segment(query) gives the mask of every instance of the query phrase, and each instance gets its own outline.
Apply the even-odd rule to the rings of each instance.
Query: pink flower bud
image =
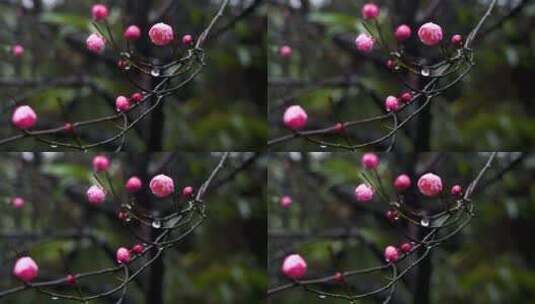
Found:
[[[372,169],[376,169],[378,166],[380,161],[378,156],[374,153],[365,153],[361,158],[361,164],[364,168],[369,170]]]
[[[403,25],[398,26],[395,31],[395,37],[397,41],[402,42],[408,39],[409,39],[412,34],[412,32],[411,28],[407,25],[403,24]]]
[[[129,263],[130,259],[130,253],[128,249],[123,247],[121,247],[117,250],[116,255],[116,257],[117,263],[121,264],[125,264]]]
[[[76,276],[72,274],[68,274],[66,278],[67,283],[70,285],[75,285],[76,283]]]
[[[356,187],[354,191],[356,200],[359,202],[367,202],[372,200],[374,196],[374,191],[372,187],[365,184],[361,184]]]
[[[282,198],[281,196],[279,203],[281,207],[285,208],[289,208],[293,202],[291,197],[289,196],[283,196]]]
[[[409,176],[405,174],[402,174],[397,177],[394,182],[394,186],[397,191],[404,191],[411,187],[411,180]]]
[[[404,92],[403,94],[402,92],[401,98],[400,96],[402,102],[406,103],[410,103],[412,101],[413,95],[409,92]]]
[[[94,157],[92,161],[93,170],[96,172],[101,172],[105,171],[109,169],[110,163],[109,159],[104,155],[98,155]]]
[[[393,223],[399,220],[400,216],[399,212],[395,209],[388,209],[385,215],[388,221],[391,221],[389,222]]]
[[[372,3],[368,3],[363,6],[361,11],[362,13],[363,18],[367,20],[371,20],[375,19],[379,16],[379,12],[380,12],[379,8],[376,4]]]
[[[130,110],[130,103],[128,99],[124,96],[118,96],[116,99],[116,110],[119,112],[126,112]]]
[[[189,186],[187,186],[182,189],[182,197],[187,198],[191,197],[193,193],[193,187]]]
[[[143,99],[143,95],[141,93],[137,92],[135,93],[133,93],[130,98],[133,103],[138,103],[142,101]]]
[[[284,45],[279,48],[279,53],[280,57],[284,58],[285,59],[290,58],[292,54],[292,49],[291,47],[287,45]]]
[[[122,211],[118,212],[117,216],[119,220],[124,221],[128,219],[128,213],[126,212],[125,212]]]
[[[343,283],[345,281],[345,277],[344,277],[343,273],[339,272],[336,272],[334,278],[335,281],[339,283]]]
[[[131,176],[127,181],[125,185],[126,190],[131,193],[134,193],[138,191],[142,188],[142,181],[136,176]]]
[[[105,5],[101,4],[96,4],[92,6],[92,14],[93,20],[97,21],[101,21],[107,18],[109,13],[108,14],[108,9]]]
[[[164,46],[168,44],[173,41],[174,37],[173,27],[161,22],[160,23],[154,24],[149,31],[149,36],[152,42],[153,43],[158,46]]]
[[[193,37],[191,35],[187,34],[182,37],[182,41],[183,45],[188,46],[193,43]]]
[[[427,196],[432,197],[433,197],[437,195],[442,191],[442,181],[440,177],[436,175],[431,173],[427,173],[419,178],[417,185],[421,193]]]
[[[100,54],[104,49],[105,45],[105,41],[103,37],[96,33],[92,33],[87,39],[86,42],[86,46],[89,51],[94,53],[96,54]]]
[[[18,58],[19,58],[23,55],[24,51],[24,47],[22,45],[18,44],[11,46],[11,51],[14,56]]]
[[[86,195],[88,201],[90,205],[96,206],[101,204],[105,201],[106,195],[106,194],[103,189],[96,185],[93,185],[87,190]]]
[[[36,124],[37,120],[37,116],[33,109],[30,106],[24,105],[16,108],[12,116],[12,122],[14,126],[20,129],[25,130],[31,128]]]
[[[387,59],[386,65],[388,69],[393,70],[395,69],[396,65],[395,61],[391,59],[389,59],[388,61]]]
[[[174,192],[174,181],[170,177],[163,174],[161,174],[152,178],[149,185],[151,190],[153,194],[159,198],[163,198],[168,196]]]
[[[306,262],[299,254],[293,254],[286,257],[283,262],[281,270],[284,275],[288,278],[293,280],[297,280],[303,277],[307,270],[307,266]]]
[[[70,123],[68,122],[64,124],[63,128],[66,133],[70,134],[74,134],[75,132],[75,127]]]
[[[394,263],[399,259],[400,255],[400,254],[397,248],[393,246],[388,246],[385,248],[384,255],[386,262],[393,263]]]
[[[39,269],[37,263],[30,257],[26,256],[18,259],[15,264],[13,270],[13,275],[19,279],[25,282],[29,282],[35,279],[38,275],[38,271]]]
[[[412,249],[412,245],[409,243],[403,243],[400,247],[401,251],[404,253],[409,253]]]
[[[451,37],[451,43],[454,45],[460,46],[462,45],[462,41],[463,39],[461,35],[457,34],[456,34]]]
[[[339,122],[335,124],[334,128],[335,128],[334,132],[338,134],[340,134],[344,132],[345,130],[345,124],[340,122]]]
[[[133,254],[139,254],[143,253],[144,249],[143,245],[139,244],[137,244],[133,246],[131,250]]]
[[[140,28],[136,25],[131,25],[129,26],[128,26],[123,35],[125,39],[130,41],[134,41],[138,40],[141,36],[141,32]]]
[[[368,35],[369,34],[362,33],[356,38],[355,42],[357,49],[361,52],[365,53],[369,53],[373,50],[374,44],[374,38]]]
[[[443,37],[443,34],[442,29],[439,25],[430,22],[421,26],[418,32],[418,35],[422,43],[428,46],[434,46],[438,44],[442,41]]]
[[[385,107],[386,111],[391,112],[397,112],[401,107],[399,100],[399,99],[393,96],[388,96],[385,101]]]
[[[303,108],[297,105],[293,105],[289,107],[288,107],[285,112],[283,116],[283,121],[286,127],[293,130],[299,130],[305,127],[305,126],[307,122],[308,118],[307,114]]]
[[[451,189],[451,195],[455,197],[460,197],[462,194],[462,187],[459,185],[454,185]]]
[[[13,207],[18,209],[23,207],[25,204],[25,200],[23,198],[19,197],[15,197],[11,199],[11,203],[13,206]]]

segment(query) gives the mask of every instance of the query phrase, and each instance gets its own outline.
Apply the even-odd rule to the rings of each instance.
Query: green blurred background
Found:
[[[289,283],[280,273],[281,260],[289,253],[299,253],[308,261],[308,272],[305,278],[317,278],[343,271],[360,269],[383,264],[383,249],[390,244],[398,244],[404,241],[400,228],[413,237],[419,229],[403,220],[396,226],[391,225],[384,216],[389,203],[377,198],[366,204],[356,202],[353,193],[354,187],[361,182],[360,153],[321,153],[272,153],[268,170],[268,258],[269,288]],[[535,155],[520,153],[499,153],[492,166],[482,179],[472,198],[475,205],[475,216],[467,227],[459,234],[433,250],[429,258],[407,274],[407,281],[400,282],[391,303],[439,304],[452,303],[531,303],[535,293],[535,247],[532,240],[535,232]],[[429,171],[441,176],[446,190],[457,183],[466,188],[486,162],[490,153],[439,153],[405,154],[380,154],[381,164],[378,170],[388,191],[392,193],[392,182],[398,174],[407,173],[414,183],[409,192],[408,205],[428,210],[437,206],[438,200],[423,199],[414,186],[418,176]],[[298,287],[270,296],[270,303],[348,303],[334,298],[322,299]],[[391,272],[384,272],[379,274],[348,278],[356,292],[369,291],[380,286]],[[325,291],[345,294],[340,284],[332,282],[314,286]],[[282,195],[290,195],[295,203],[288,209],[281,208],[278,201]],[[383,295],[369,298],[357,303],[382,303]]]
[[[289,133],[281,123],[283,111],[289,104],[300,104],[308,111],[310,129],[332,126],[338,121],[355,120],[374,116],[384,113],[384,99],[390,95],[398,95],[404,88],[398,77],[384,66],[388,55],[377,49],[370,55],[359,54],[354,44],[355,37],[364,30],[360,10],[365,1],[326,0],[304,1],[272,1],[268,16],[269,110],[270,139]],[[400,151],[449,151],[528,150],[535,145],[535,123],[533,105],[535,95],[532,84],[535,73],[534,30],[535,2],[530,0],[501,0],[484,26],[474,46],[476,66],[463,81],[433,101],[431,106],[398,133],[396,147]],[[379,22],[383,27],[387,41],[393,44],[392,33],[395,26],[404,23],[411,25],[414,34],[407,44],[409,53],[433,60],[440,58],[439,48],[432,49],[424,46],[417,40],[415,32],[422,23],[432,21],[441,25],[445,32],[445,40],[449,40],[452,34],[459,33],[466,37],[480,19],[490,1],[476,0],[429,1],[421,0],[376,0],[382,9]],[[372,124],[350,130],[354,142],[365,142],[388,133],[391,122]],[[317,150],[319,146],[300,139],[287,144],[273,146],[272,151],[288,151]],[[278,48],[286,43],[294,49],[290,59],[281,59],[277,52]],[[324,138],[334,142],[338,139],[332,136]],[[388,141],[376,148],[383,150]]]
[[[65,121],[78,121],[109,115],[115,112],[113,104],[116,96],[133,93],[136,89],[116,67],[118,54],[111,52],[110,44],[101,57],[90,54],[85,50],[85,40],[91,32],[91,5],[99,1],[31,0],[27,1],[0,1],[0,94],[2,101],[0,120],[0,139],[17,133],[9,122],[12,111],[12,99],[29,104],[35,109],[39,116],[38,129],[62,126]],[[212,35],[205,44],[206,65],[201,74],[191,83],[167,98],[164,106],[156,110],[129,133],[125,151],[166,151],[179,149],[183,151],[251,150],[264,144],[267,132],[265,119],[266,95],[266,60],[265,45],[266,19],[259,1],[238,0],[231,3],[212,31]],[[188,32],[197,38],[217,11],[221,1],[204,0],[186,1],[157,1],[122,0],[118,1],[101,1],[109,6],[111,27],[116,39],[123,45],[122,33],[128,24],[139,24],[143,37],[135,44],[136,51],[152,57],[168,60],[171,48],[161,48],[151,45],[146,33],[152,24],[162,21],[172,25],[179,38]],[[113,123],[78,130],[83,138],[94,142],[119,132]],[[11,151],[50,150],[48,146],[30,139],[5,146],[0,149]],[[16,60],[9,52],[9,47],[16,43],[22,44],[26,50],[22,59]],[[150,79],[142,78],[136,80],[145,87],[154,87]],[[54,139],[68,140],[73,138],[60,135]],[[117,145],[107,145],[101,149],[111,149]],[[16,84],[22,80],[27,80],[25,85]]]
[[[110,196],[103,205],[93,209],[86,203],[85,190],[92,184],[91,155],[76,153],[5,153],[0,156],[0,201],[0,254],[2,261],[0,268],[0,291],[22,284],[10,275],[16,254],[27,250],[40,266],[39,281],[64,277],[68,272],[77,273],[115,266],[114,257],[116,248],[123,246],[131,247],[136,241],[133,235],[117,218],[118,203]],[[214,181],[206,194],[207,220],[177,246],[166,250],[160,265],[157,261],[140,275],[141,281],[130,283],[125,303],[255,303],[264,296],[267,284],[266,266],[266,248],[265,159],[252,153],[232,153],[225,167]],[[174,178],[177,192],[188,184],[198,189],[218,162],[221,153],[182,153],[130,154],[110,154],[112,162],[111,175],[118,194],[125,195],[123,183],[130,175],[138,175],[146,185],[136,197],[139,203],[155,212],[169,209],[169,200],[158,200],[148,191],[147,182],[157,172],[166,174]],[[119,282],[110,275],[77,281],[86,293],[92,294],[113,288]],[[0,303],[68,303],[63,300],[54,300],[34,291],[27,291],[0,299]],[[95,239],[88,238],[80,239],[56,236],[74,230],[93,235]],[[6,202],[15,195],[24,197],[27,204],[21,209],[15,209]],[[144,235],[150,231],[134,222],[129,226],[139,234]],[[90,303],[116,303],[117,295]],[[75,292],[74,288],[63,287],[59,292]],[[22,237],[37,233],[43,236],[32,239]],[[234,170],[243,166],[242,170]]]

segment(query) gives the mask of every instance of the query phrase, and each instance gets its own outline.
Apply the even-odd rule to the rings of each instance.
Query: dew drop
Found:
[[[57,145],[50,145],[50,148],[55,149],[59,148],[58,147]]]
[[[151,73],[152,76],[156,77],[160,76],[160,70],[157,68],[153,68],[150,73]]]
[[[397,71],[401,70],[401,67],[398,65],[397,64],[394,68],[395,71]]]
[[[128,71],[129,70],[131,69],[131,65],[129,64],[127,64],[124,68],[124,70]]]
[[[322,149],[326,149],[328,147],[325,145],[320,145],[321,150]]]
[[[321,299],[325,299],[328,297],[325,295],[318,295],[318,298]]]
[[[421,219],[420,224],[420,225],[424,227],[428,227],[429,225],[429,219],[425,217]]]
[[[156,229],[159,229],[161,226],[161,222],[158,220],[154,220],[152,223],[152,227]]]
[[[427,68],[425,68],[421,70],[421,75],[425,77],[431,76],[430,75],[430,70]]]
[[[131,217],[127,217],[125,220],[125,222],[131,222],[132,220],[132,218]]]
[[[49,299],[53,300],[57,300],[60,298],[58,297],[54,296]]]

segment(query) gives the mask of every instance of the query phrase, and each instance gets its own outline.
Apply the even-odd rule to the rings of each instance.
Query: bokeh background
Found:
[[[268,15],[269,139],[290,133],[281,123],[283,111],[290,104],[300,104],[309,112],[309,129],[333,126],[338,121],[346,121],[376,116],[384,113],[384,99],[390,95],[398,95],[404,88],[396,75],[385,67],[388,54],[377,50],[369,55],[362,55],[355,49],[354,38],[364,30],[360,10],[365,0],[354,1],[336,0],[295,1],[273,0]],[[476,66],[464,80],[433,101],[431,106],[398,133],[396,147],[400,151],[451,151],[528,150],[534,146],[535,138],[533,113],[534,91],[531,84],[535,71],[535,60],[533,27],[535,11],[535,2],[528,0],[499,0],[496,8],[484,26],[474,46]],[[443,26],[446,41],[456,32],[466,36],[481,18],[490,1],[484,0],[423,1],[417,0],[376,0],[381,8],[380,23],[387,39],[392,44],[392,32],[397,25],[405,23],[412,27],[414,36],[406,43],[409,54],[422,56],[431,61],[440,57],[439,50],[423,46],[417,39],[415,33],[421,24],[432,21]],[[389,122],[373,124],[351,129],[350,133],[355,142],[364,142],[380,137],[389,131]],[[292,142],[271,147],[275,151],[316,151],[319,145],[297,140]],[[282,59],[277,52],[281,44],[293,47],[292,58]],[[409,82],[416,83],[422,80],[409,78]],[[376,149],[384,149],[388,141]],[[331,136],[324,139],[338,140]]]
[[[0,117],[0,139],[17,133],[10,122],[14,99],[31,105],[39,115],[38,128],[60,127],[66,121],[77,121],[110,115],[115,112],[114,103],[116,96],[132,93],[137,90],[117,67],[118,54],[113,53],[109,44],[107,50],[100,56],[88,53],[85,48],[85,40],[91,32],[91,6],[98,2],[107,4],[110,9],[111,28],[117,40],[123,45],[122,33],[128,24],[139,24],[143,36],[135,45],[136,52],[168,61],[171,48],[159,48],[150,43],[146,33],[152,24],[162,21],[172,25],[178,37],[190,32],[196,39],[216,12],[221,0],[169,1],[165,0],[141,1],[136,0],[98,1],[34,0],[0,1],[0,95],[2,99]],[[222,17],[215,26],[211,36],[204,46],[206,53],[206,65],[202,72],[194,81],[166,99],[164,106],[157,109],[128,134],[126,151],[166,151],[179,149],[183,151],[251,150],[264,144],[267,135],[266,118],[266,60],[265,43],[266,23],[265,12],[258,0],[233,0]],[[109,123],[79,130],[81,137],[96,142],[117,133],[116,125]],[[29,138],[16,144],[3,145],[0,149],[8,151],[47,151],[51,148]],[[21,59],[15,59],[9,52],[9,47],[17,43],[22,44],[26,51]],[[132,77],[145,87],[153,87],[156,82],[148,77]],[[101,148],[110,150],[117,145],[109,145]],[[60,134],[56,139],[70,139]]]
[[[90,207],[86,202],[85,191],[92,183],[91,155],[78,153],[3,153],[0,158],[0,176],[3,181],[0,187],[0,291],[21,285],[11,274],[16,254],[27,251],[40,265],[39,281],[65,277],[68,272],[77,273],[107,268],[115,265],[115,249],[121,246],[131,247],[136,241],[130,230],[117,219],[119,204],[109,194],[107,201],[99,207]],[[130,284],[124,303],[255,303],[264,297],[267,283],[266,268],[266,246],[265,159],[253,153],[233,153],[205,196],[207,220],[177,246],[166,251],[162,258],[142,273],[139,280]],[[148,189],[147,183],[156,172],[166,174],[174,178],[177,192],[188,184],[198,189],[219,161],[221,153],[175,153],[133,154],[121,153],[108,155],[112,161],[110,172],[115,188],[120,195],[126,195],[123,184],[130,175],[138,175],[145,184],[142,192],[136,195],[136,201],[154,212],[169,212],[168,200],[156,200]],[[32,290],[1,298],[0,303],[67,303],[62,300],[54,300]],[[113,288],[119,282],[110,275],[78,281],[84,292],[96,293]],[[21,209],[15,209],[7,203],[12,196],[20,196],[26,199],[26,205]],[[147,237],[151,233],[133,221],[130,227],[139,234]],[[116,303],[118,294],[114,295],[91,303]],[[78,231],[93,236],[85,238],[67,237]],[[62,287],[61,292],[75,292],[76,289]]]
[[[268,170],[268,208],[269,214],[268,231],[268,268],[270,289],[289,282],[279,273],[283,258],[290,253],[300,253],[308,261],[308,272],[305,278],[317,278],[343,271],[360,269],[383,264],[383,249],[390,244],[398,244],[404,241],[400,229],[413,236],[418,234],[420,229],[403,221],[394,226],[384,217],[389,203],[377,198],[368,204],[356,203],[353,193],[355,186],[361,183],[360,153],[284,153],[272,153]],[[433,250],[431,256],[408,273],[406,281],[400,282],[391,303],[445,303],[529,303],[535,294],[535,267],[533,260],[535,249],[531,240],[535,229],[534,155],[521,153],[499,153],[492,166],[482,179],[472,198],[475,205],[475,217],[459,234]],[[417,177],[428,171],[441,175],[446,189],[457,183],[466,188],[488,159],[490,153],[439,153],[405,154],[390,153],[380,154],[381,162],[378,171],[386,188],[392,193],[392,182],[397,175],[405,173],[412,177],[413,183],[407,203],[411,206],[425,210],[435,207],[438,201],[424,198],[418,194],[415,185]],[[270,296],[270,303],[348,303],[334,298],[323,299],[298,287]],[[357,293],[378,288],[390,272],[347,279]],[[345,294],[340,284],[329,282],[315,287],[331,292]],[[285,210],[278,204],[281,195],[290,195],[295,203]],[[382,303],[383,295],[358,301],[364,303]]]

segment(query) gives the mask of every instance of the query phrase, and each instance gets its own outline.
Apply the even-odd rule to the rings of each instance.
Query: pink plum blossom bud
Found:
[[[93,20],[97,21],[101,21],[107,18],[109,13],[108,10],[108,9],[105,5],[101,4],[96,4],[92,6],[92,11],[91,9]]]
[[[174,37],[173,27],[161,22],[160,23],[154,24],[149,31],[149,36],[152,42],[153,43],[158,46],[164,46],[168,44],[173,41]]]
[[[393,96],[388,96],[385,101],[385,107],[386,111],[391,112],[395,112],[399,110],[401,106],[398,98],[397,98]]]
[[[76,283],[76,276],[72,274],[68,274],[66,278],[67,283],[70,285],[75,285]]]
[[[284,45],[279,48],[279,53],[280,57],[284,58],[285,59],[290,58],[292,54],[292,49],[291,47],[287,45]]]
[[[23,198],[19,197],[15,197],[11,199],[11,203],[13,207],[18,209],[23,207],[25,204],[25,200]]]
[[[117,263],[121,264],[125,264],[129,263],[130,259],[130,252],[127,248],[121,247],[117,250],[116,255],[116,257]]]
[[[411,187],[411,180],[409,176],[405,174],[402,174],[397,177],[394,182],[394,186],[397,191],[404,191]]]
[[[152,178],[149,185],[151,190],[153,194],[159,198],[163,198],[168,196],[174,192],[174,181],[170,177],[163,174],[160,174]]]
[[[462,194],[462,187],[459,185],[454,185],[451,189],[451,195],[455,197],[460,197]]]
[[[39,268],[35,261],[30,257],[26,256],[18,259],[15,264],[13,270],[13,275],[19,279],[25,282],[29,282],[35,279],[38,275]]]
[[[182,40],[183,45],[188,46],[193,43],[193,39],[192,35],[186,34],[187,35],[183,35]]]
[[[400,254],[397,248],[393,246],[388,246],[385,248],[384,255],[386,262],[393,263],[394,263],[399,259],[400,255]]]
[[[142,181],[136,176],[131,176],[127,181],[125,185],[126,190],[131,193],[134,193],[138,191],[142,188]]]
[[[297,105],[293,105],[288,107],[285,112],[283,116],[283,121],[286,127],[293,130],[299,130],[305,127],[308,119],[308,115],[302,107]]]
[[[432,173],[427,173],[420,177],[417,184],[420,191],[423,194],[430,197],[433,197],[439,194],[442,190],[442,181],[440,177]]]
[[[86,46],[88,50],[96,54],[100,54],[104,49],[105,45],[105,41],[103,37],[96,33],[92,33],[87,39],[86,42]]]
[[[281,270],[284,275],[288,278],[293,280],[297,280],[303,277],[307,270],[307,266],[306,262],[299,254],[293,254],[286,257],[283,262]]]
[[[141,93],[137,92],[135,93],[133,93],[130,98],[133,103],[138,103],[142,101],[143,99],[143,95]]]
[[[191,197],[193,193],[193,187],[189,186],[187,186],[182,189],[182,197],[187,198]]]
[[[11,46],[11,51],[14,56],[18,58],[19,58],[23,55],[24,51],[24,47],[22,45],[18,44]]]
[[[283,196],[282,198],[281,196],[279,203],[281,207],[285,208],[289,208],[293,202],[291,197],[289,196]]]
[[[458,46],[461,46],[462,42],[463,39],[461,35],[457,34],[456,34],[451,37],[451,43]]]
[[[390,59],[388,61],[387,59],[386,65],[389,70],[394,70],[396,68],[396,64],[394,60]]]
[[[369,170],[374,169],[376,169],[378,166],[380,161],[378,156],[376,155],[378,154],[373,153],[369,152],[371,153],[365,153],[361,158],[361,164],[364,168]]]
[[[376,4],[372,3],[368,3],[363,6],[361,11],[363,18],[367,20],[371,20],[375,19],[379,16],[379,12],[380,12],[379,8]]]
[[[119,112],[126,112],[130,110],[130,105],[131,107],[129,100],[124,96],[118,96],[116,99],[116,110]]]
[[[133,254],[139,254],[143,253],[144,248],[142,244],[137,244],[133,246],[131,250]]]
[[[17,107],[13,113],[12,118],[12,122],[14,126],[20,129],[25,130],[31,128],[36,124],[37,120],[37,116],[33,109],[30,106],[24,105]]]
[[[94,157],[92,161],[93,170],[96,172],[101,172],[105,171],[109,169],[110,163],[109,159],[104,155],[98,155]]]
[[[129,26],[128,26],[123,35],[125,39],[130,41],[134,41],[138,40],[141,36],[141,32],[140,28],[136,25],[131,25]]]
[[[374,196],[374,191],[372,187],[368,185],[364,184],[359,184],[355,189],[354,191],[356,200],[359,202],[367,202],[372,200]]]
[[[430,22],[421,26],[418,32],[418,35],[422,43],[428,46],[434,46],[438,44],[442,41],[443,37],[443,35],[442,28],[438,25],[431,22]]]
[[[406,92],[402,93],[402,94],[400,98],[402,102],[406,103],[410,103],[412,100],[413,96],[411,92]]]
[[[410,27],[407,25],[403,24],[403,25],[398,26],[395,31],[395,37],[397,41],[402,42],[408,39],[412,35],[412,31]]]
[[[362,33],[356,38],[355,42],[357,49],[361,52],[365,53],[369,53],[373,50],[374,44],[374,38],[368,35],[369,34]]]
[[[412,246],[411,243],[403,243],[400,247],[401,251],[404,253],[408,253],[412,250]]]
[[[106,194],[102,188],[96,185],[93,185],[87,190],[86,195],[88,201],[90,205],[96,206],[101,204],[105,201],[106,195]]]

